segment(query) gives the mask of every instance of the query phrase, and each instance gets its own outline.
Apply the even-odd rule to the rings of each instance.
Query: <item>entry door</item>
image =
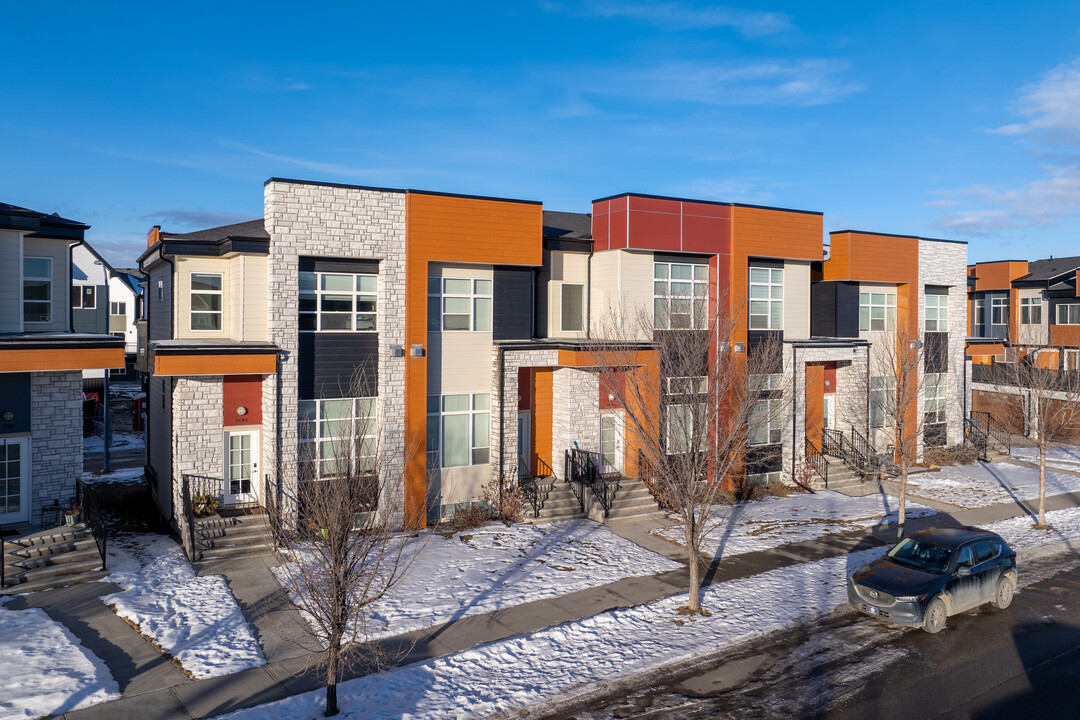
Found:
[[[0,439],[0,523],[30,522],[30,490],[29,473],[30,463],[28,438]]]
[[[823,424],[825,429],[831,429],[836,427],[835,407],[835,394],[830,393],[823,396]]]
[[[601,458],[601,473],[621,473],[623,468],[622,429],[622,417],[617,414],[603,414],[601,418],[600,440]]]
[[[527,412],[519,412],[517,437],[518,443],[518,470],[528,470],[531,466],[531,456],[532,452],[531,445],[531,415]]]
[[[258,462],[259,454],[259,434],[257,430],[247,430],[243,431],[226,431],[225,436],[225,483],[224,504],[237,504],[254,503],[258,501],[257,495],[259,484]]]

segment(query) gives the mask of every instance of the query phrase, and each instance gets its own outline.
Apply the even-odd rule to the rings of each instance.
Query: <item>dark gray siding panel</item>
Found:
[[[160,511],[165,518],[171,518],[172,512],[172,378],[150,377],[149,382],[147,402],[148,426],[148,462],[155,476],[155,498]]]
[[[148,340],[170,339],[172,335],[172,280],[171,265],[161,264],[152,271],[149,277],[146,301],[146,309],[148,321]],[[162,281],[163,300],[158,299],[158,280]]]
[[[819,282],[811,285],[811,337],[837,337],[836,313],[837,295],[837,283],[831,282]]]
[[[529,339],[533,336],[532,317],[533,268],[528,267],[495,267],[493,273],[493,301],[492,336],[494,340],[520,340]]]
[[[304,272],[328,272],[351,273],[372,273],[377,274],[379,270],[379,260],[366,260],[327,258],[301,257],[299,261],[299,271]]]
[[[303,399],[316,399],[349,397],[354,396],[353,384],[355,379],[363,383],[358,394],[362,396],[375,396],[377,392],[378,352],[378,333],[299,333],[298,384],[299,397]]]
[[[17,433],[31,433],[31,373],[0,373],[0,399],[3,404],[0,408],[0,412],[10,410],[13,415],[11,421],[5,421],[0,417],[0,434]]]
[[[860,300],[858,283],[838,283],[836,298],[836,337],[855,338],[859,337],[859,304]]]

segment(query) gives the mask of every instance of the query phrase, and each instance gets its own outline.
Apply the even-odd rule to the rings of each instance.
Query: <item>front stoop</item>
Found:
[[[266,514],[240,514],[215,515],[204,518],[196,518],[194,523],[195,561],[267,553],[267,538],[269,531],[269,522]]]
[[[84,524],[42,530],[4,541],[2,559],[4,564],[6,588],[0,590],[0,595],[13,595],[61,587],[100,579],[109,573],[101,569],[101,558],[91,531]]]

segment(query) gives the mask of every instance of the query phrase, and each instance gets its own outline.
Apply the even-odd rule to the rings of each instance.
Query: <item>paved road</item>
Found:
[[[978,610],[950,618],[946,630],[937,635],[896,628],[847,612],[822,622],[706,663],[705,667],[659,679],[651,688],[615,692],[586,706],[552,716],[564,720],[656,719],[755,718],[814,718],[903,720],[971,718],[978,720],[1078,716],[1075,679],[1080,678],[1080,560],[1070,554],[1021,568],[1023,587],[1007,611]]]

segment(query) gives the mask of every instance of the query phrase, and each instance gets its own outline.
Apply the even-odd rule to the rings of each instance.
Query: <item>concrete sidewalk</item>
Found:
[[[62,716],[73,719],[165,717],[191,719],[209,717],[323,688],[318,654],[295,652],[297,645],[272,639],[269,629],[273,623],[296,623],[269,583],[269,560],[250,558],[203,567],[199,574],[224,573],[263,645],[268,662],[263,666],[226,676],[198,681],[173,682],[166,672],[157,688],[148,671],[137,687],[131,682],[123,698]],[[655,601],[688,590],[688,571],[686,567],[654,575],[631,578],[555,598],[539,600],[489,613],[467,617],[378,642],[377,650],[386,657],[382,668],[401,666],[563,623],[579,620],[608,610]],[[705,575],[705,584],[723,582],[895,542],[898,534],[895,523],[838,535],[830,535],[765,550],[737,555],[712,563]],[[941,510],[941,514],[909,520],[904,530],[909,533],[927,527],[979,525],[1035,512],[1027,500],[968,510],[920,501]],[[648,548],[681,561],[682,549],[649,533],[656,521],[629,520],[608,525],[613,531]],[[1080,493],[1047,497],[1047,510],[1080,506]],[[346,674],[348,680],[377,670],[358,660]],[[274,621],[258,613],[268,607],[277,615]],[[100,654],[116,678],[119,668]]]

